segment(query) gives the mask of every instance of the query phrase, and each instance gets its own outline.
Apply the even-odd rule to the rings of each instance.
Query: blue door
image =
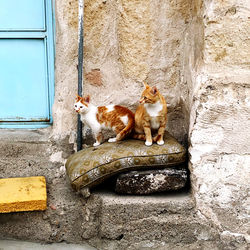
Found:
[[[54,89],[54,54],[53,33],[52,0],[0,0],[0,128],[35,128],[47,126],[52,122],[51,110],[53,101]]]

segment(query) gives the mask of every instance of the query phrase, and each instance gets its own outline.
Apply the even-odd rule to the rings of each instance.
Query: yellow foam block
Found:
[[[41,176],[34,177],[10,178],[0,179],[0,213],[16,212],[21,211],[46,210],[47,206],[47,201],[46,182],[45,177]]]

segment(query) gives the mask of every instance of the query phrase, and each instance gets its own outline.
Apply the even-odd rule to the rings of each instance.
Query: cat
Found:
[[[116,105],[101,106],[97,107],[90,103],[90,96],[80,97],[78,94],[74,105],[74,109],[80,114],[81,120],[83,123],[90,127],[94,135],[95,139],[94,147],[99,146],[103,140],[102,129],[112,129],[116,133],[116,137],[112,138],[109,138],[108,142],[114,142],[119,141],[123,139],[133,131],[135,122],[134,119],[134,113],[127,108],[122,106]]]
[[[133,138],[138,139],[145,140],[145,146],[151,146],[153,142],[157,142],[158,145],[163,145],[164,143],[163,137],[167,121],[167,106],[166,102],[164,98],[156,87],[151,87],[146,83],[144,83],[145,88],[141,96],[140,100],[140,104],[137,108],[135,114],[135,127],[134,131]],[[152,132],[156,131],[158,133],[152,138]]]

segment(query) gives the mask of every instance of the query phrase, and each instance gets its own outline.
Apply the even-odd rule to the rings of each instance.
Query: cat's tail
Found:
[[[145,134],[139,134],[135,132],[133,132],[131,136],[134,140],[135,139],[146,141],[146,137]],[[153,142],[157,142],[159,139],[159,135],[158,135],[152,138],[152,140]]]
[[[146,138],[145,134],[138,134],[135,132],[133,132],[131,136],[133,139],[136,139],[145,141],[146,139]]]
[[[121,131],[120,130],[119,134],[117,134],[116,138],[118,139],[116,140],[121,140],[130,134],[131,134],[132,130],[133,131],[135,124],[134,117],[131,117],[128,121],[128,123],[126,127]]]

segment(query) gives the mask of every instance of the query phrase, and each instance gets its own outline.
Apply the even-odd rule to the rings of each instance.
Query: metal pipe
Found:
[[[83,35],[83,28],[84,12],[84,0],[79,0],[78,5],[78,9],[79,13],[78,18],[78,95],[82,96],[83,82],[83,42],[84,44]],[[80,115],[78,115],[77,130],[77,151],[81,150],[82,148],[82,123],[80,119]]]

